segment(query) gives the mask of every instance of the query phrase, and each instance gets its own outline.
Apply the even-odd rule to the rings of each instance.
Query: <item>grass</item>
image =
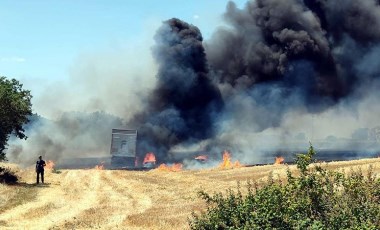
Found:
[[[20,184],[22,185],[13,185],[9,186],[0,184],[0,189],[1,193],[0,198],[0,214],[16,206],[18,206],[29,202],[35,199],[36,199],[37,193],[37,188]]]
[[[31,185],[21,181],[20,183],[13,185],[8,185],[0,184],[0,214],[12,208],[29,202],[36,199],[37,193],[37,188]],[[0,163],[0,167],[10,168],[13,171],[18,175],[20,175],[21,171],[16,164],[10,164]]]
[[[269,165],[226,170],[204,170],[173,172],[165,172],[154,170],[143,172],[139,171],[97,170],[61,170],[60,174],[46,171],[45,180],[49,185],[45,187],[28,186],[0,186],[1,207],[0,224],[6,226],[10,229],[27,229],[31,228],[56,229],[89,229],[93,228],[116,229],[189,229],[188,219],[193,211],[201,211],[207,207],[197,194],[201,190],[210,193],[222,192],[229,188],[236,188],[237,182],[245,183],[248,179],[263,184],[271,171],[275,179],[286,178],[286,165]],[[368,165],[372,164],[374,173],[380,174],[380,159],[371,159],[346,162],[336,162],[330,163],[325,167],[349,171],[351,167],[361,166],[364,173],[368,169]],[[26,169],[19,172],[22,181],[28,184],[34,183],[35,175],[33,169]],[[289,166],[290,170],[295,171],[295,166]],[[33,215],[36,211],[41,215]]]

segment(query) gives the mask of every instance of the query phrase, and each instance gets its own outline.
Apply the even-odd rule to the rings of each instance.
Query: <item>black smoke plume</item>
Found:
[[[309,112],[316,113],[321,112],[328,108],[353,95],[360,84],[370,76],[365,76],[355,68],[360,62],[360,58],[372,52],[380,40],[380,8],[378,2],[373,0],[356,1],[292,0],[285,1],[275,0],[249,0],[243,9],[238,9],[234,3],[230,2],[224,15],[228,26],[218,29],[211,40],[207,42],[206,51],[210,65],[216,74],[223,89],[223,97],[233,101],[235,97],[244,95],[250,98],[256,109],[262,111],[262,116],[258,115],[256,131],[281,125],[282,115],[290,109],[301,106],[306,107]],[[269,116],[273,112],[276,116]]]
[[[149,97],[144,112],[136,115],[131,123],[138,128],[139,134],[138,149],[138,153],[142,155],[150,151],[154,151],[158,155],[158,159],[165,160],[166,155],[170,148],[175,145],[180,143],[184,144],[192,142],[199,141],[212,137],[215,131],[213,122],[223,106],[221,95],[217,87],[213,85],[209,75],[208,66],[204,49],[202,43],[203,38],[198,28],[194,26],[174,18],[164,22],[163,26],[158,30],[155,36],[156,45],[153,48],[153,54],[159,66],[157,77],[157,85]]]
[[[206,41],[204,50],[202,43],[202,36],[196,27],[176,19],[169,20],[159,29],[155,38],[157,43],[153,49],[153,55],[159,64],[158,81],[157,86],[150,96],[144,113],[136,115],[133,124],[139,124],[140,137],[139,148],[144,153],[148,151],[158,151],[162,157],[172,147],[180,143],[192,143],[209,138],[210,149],[214,146],[232,145],[244,138],[241,133],[257,133],[281,126],[285,115],[297,111],[308,114],[318,114],[343,103],[355,106],[354,100],[360,100],[360,89],[380,75],[379,67],[373,63],[379,53],[380,31],[380,7],[378,2],[373,0],[356,1],[298,0],[256,0],[247,2],[243,9],[238,9],[233,2],[229,2],[224,17],[227,26],[218,28],[210,40]],[[248,138],[246,143],[254,142]]]

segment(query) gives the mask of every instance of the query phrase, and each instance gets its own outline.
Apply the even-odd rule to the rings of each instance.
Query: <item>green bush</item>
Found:
[[[13,184],[17,182],[19,178],[18,177],[18,176],[13,173],[9,168],[6,168],[0,167],[0,183],[7,184]]]
[[[380,229],[380,179],[375,179],[371,167],[365,176],[361,170],[355,171],[351,170],[348,174],[324,169],[320,166],[310,167],[313,162],[314,150],[311,145],[308,154],[298,154],[296,161],[299,175],[295,177],[288,168],[286,182],[277,182],[270,176],[267,183],[259,188],[257,184],[247,183],[247,192],[244,196],[238,184],[237,192],[228,189],[226,196],[221,193],[210,195],[202,191],[198,194],[204,199],[208,206],[207,210],[200,214],[193,214],[189,222],[191,229]]]

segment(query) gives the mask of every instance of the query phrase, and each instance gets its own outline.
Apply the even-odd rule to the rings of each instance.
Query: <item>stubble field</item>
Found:
[[[177,172],[169,172],[157,170],[145,171],[99,170],[92,169],[80,170],[61,170],[60,175],[47,170],[45,174],[45,185],[35,185],[35,174],[32,168],[26,169],[20,169],[15,165],[6,165],[13,168],[21,178],[21,183],[17,185],[0,185],[0,229],[7,229],[145,229],[188,229],[188,220],[191,216],[192,211],[199,212],[205,208],[205,203],[197,197],[197,192],[201,190],[211,193],[223,191],[229,188],[236,188],[238,181],[243,188],[245,183],[248,180],[264,183],[271,171],[275,178],[285,178],[287,166],[283,165],[271,165],[230,169],[188,170]],[[365,172],[371,164],[375,174],[380,175],[380,158],[340,162],[332,162],[325,166],[332,169],[349,171],[359,167]],[[294,171],[296,166],[289,166],[290,170]]]

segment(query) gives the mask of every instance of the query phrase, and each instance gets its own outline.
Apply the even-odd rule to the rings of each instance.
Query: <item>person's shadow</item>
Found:
[[[38,183],[40,184],[35,183],[19,182],[11,184],[8,184],[8,185],[17,187],[32,188],[37,187],[39,188],[50,187],[51,183]]]

